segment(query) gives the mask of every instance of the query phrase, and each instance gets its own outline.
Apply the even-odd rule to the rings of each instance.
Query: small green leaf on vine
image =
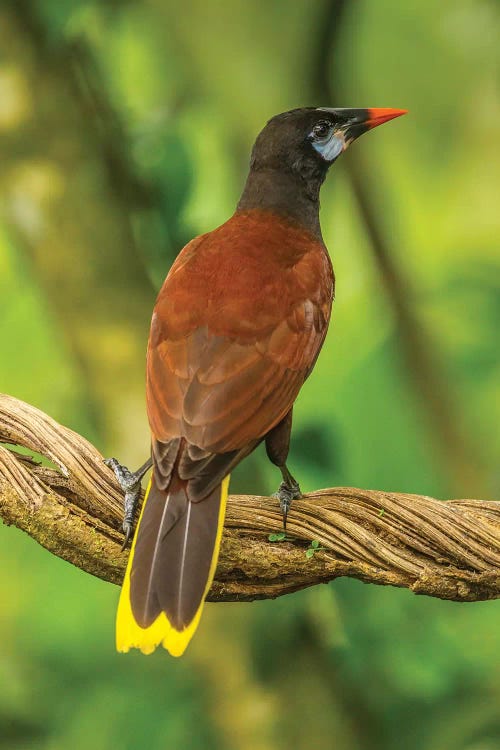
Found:
[[[269,534],[268,539],[271,542],[280,542],[285,541],[286,537],[286,533],[284,531],[282,532]]]
[[[306,551],[306,557],[307,559],[311,559],[315,553],[315,552],[326,549],[324,548],[326,547],[321,546],[319,541],[317,540],[312,540],[309,547]]]

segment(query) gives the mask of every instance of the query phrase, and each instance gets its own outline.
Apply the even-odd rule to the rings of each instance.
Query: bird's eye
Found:
[[[332,128],[332,124],[328,121],[321,121],[315,125],[312,131],[312,136],[313,134],[314,139],[321,140],[327,137],[331,134]]]

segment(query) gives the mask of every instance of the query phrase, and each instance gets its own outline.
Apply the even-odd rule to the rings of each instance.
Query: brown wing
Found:
[[[181,340],[163,340],[150,349],[148,359],[148,408],[152,430],[156,438],[163,442],[179,436],[208,452],[219,453],[242,449],[250,442],[261,439],[288,412],[312,366],[323,341],[327,323],[324,314],[307,299],[293,311],[293,316],[279,323],[269,334],[250,343],[240,344],[237,339],[214,335],[206,326],[196,329]]]
[[[148,414],[154,438],[162,444],[183,437],[194,453],[189,460],[205,473],[213,474],[215,454],[228,455],[221,472],[247,454],[289,411],[321,348],[328,324],[332,294],[332,270],[322,245],[308,243],[292,265],[263,256],[259,262],[248,253],[216,254],[213,234],[187,247],[174,266],[160,294],[153,318],[148,354],[147,377]],[[205,261],[212,256],[217,260],[210,279],[211,266]],[[184,457],[185,472],[197,473]],[[216,287],[221,279],[226,279],[226,286]]]

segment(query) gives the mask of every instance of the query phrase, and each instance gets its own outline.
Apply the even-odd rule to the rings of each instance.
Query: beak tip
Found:
[[[366,123],[369,129],[373,128],[397,117],[407,114],[408,110],[404,109],[384,108],[370,108],[367,110],[368,116]]]

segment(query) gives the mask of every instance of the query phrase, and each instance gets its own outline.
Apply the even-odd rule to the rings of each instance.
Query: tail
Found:
[[[213,581],[220,547],[229,483],[229,475],[205,499],[193,503],[187,497],[185,480],[181,480],[174,472],[167,490],[161,490],[155,482],[154,473],[149,485],[131,550],[118,606],[116,629],[116,646],[118,651],[127,652],[131,648],[138,648],[145,654],[152,653],[160,643],[174,656],[182,655],[198,626],[206,596]]]

